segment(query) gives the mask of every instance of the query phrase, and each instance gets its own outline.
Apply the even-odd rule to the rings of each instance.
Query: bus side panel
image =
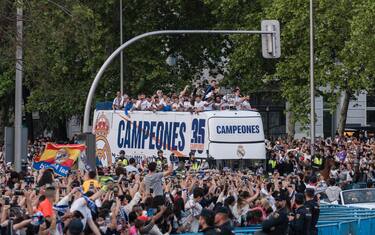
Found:
[[[236,160],[241,159],[255,159],[262,160],[266,158],[265,144],[263,143],[242,144],[226,143],[227,144],[221,143],[211,143],[213,142],[209,143],[209,152],[214,158],[218,160],[223,159],[232,159]]]
[[[241,116],[237,117],[233,116],[231,117],[213,117],[209,118],[209,141],[214,142],[231,142],[235,143],[244,142],[257,142],[264,141],[264,137],[263,126],[261,118],[256,116],[251,117]]]
[[[216,159],[265,159],[266,155],[265,150],[264,134],[262,121],[260,115],[256,114],[246,116],[246,113],[240,113],[238,116],[235,112],[234,115],[228,116],[216,116],[208,118],[209,127],[208,131],[209,153]]]
[[[196,157],[202,158],[206,157],[207,144],[206,139],[207,133],[206,128],[207,126],[206,115],[202,114],[198,115],[189,113],[159,112],[155,113],[151,112],[130,112],[128,116],[122,111],[95,111],[94,116],[94,120],[93,131],[96,136],[97,154],[104,165],[109,165],[113,163],[121,150],[124,150],[127,156],[135,157],[138,162],[148,157],[155,156],[159,149],[163,150],[166,157],[173,153],[178,157],[188,156],[190,151],[194,152]]]
[[[128,116],[122,111],[95,111],[94,115],[93,132],[96,136],[97,154],[103,165],[109,165],[113,163],[121,150],[125,150],[125,155],[135,157],[138,162],[148,157],[155,156],[159,149],[163,150],[166,157],[173,153],[177,156],[188,156],[190,152],[193,152],[197,158],[206,158],[208,149],[210,155],[218,159],[238,159],[238,157],[260,159],[265,158],[264,147],[264,136],[262,122],[258,113],[250,112],[246,112],[242,113],[238,112],[207,112],[198,114],[171,112],[130,112]]]

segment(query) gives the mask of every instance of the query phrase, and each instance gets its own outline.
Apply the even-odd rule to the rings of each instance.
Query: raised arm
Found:
[[[168,170],[164,172],[163,173],[164,178],[165,177],[171,175],[173,172],[173,168],[172,164],[169,164],[168,166]]]
[[[27,219],[25,220],[24,220],[21,222],[13,225],[13,230],[19,230],[27,226],[31,221],[31,219]]]

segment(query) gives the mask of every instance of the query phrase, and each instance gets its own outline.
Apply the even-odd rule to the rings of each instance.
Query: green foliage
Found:
[[[29,21],[25,30],[25,71],[26,83],[31,92],[27,102],[27,109],[31,111],[39,111],[45,114],[47,118],[46,123],[46,127],[55,127],[57,120],[65,120],[73,115],[81,114],[83,110],[85,98],[90,85],[90,81],[106,55],[103,47],[104,37],[106,30],[101,22],[100,17],[87,5],[71,0],[73,1],[65,1],[65,8],[69,9],[68,13],[53,5],[48,1],[31,1],[28,11],[28,17],[33,20]]]
[[[223,85],[228,87],[241,86],[243,93],[273,91],[277,99],[287,100],[295,122],[308,123],[309,101],[309,1],[298,0],[123,0],[124,41],[145,32],[166,29],[259,29],[261,19],[278,19],[281,25],[281,45],[282,57],[277,60],[266,60],[261,57],[261,41],[259,35],[245,36],[234,35],[230,36],[189,35],[157,36],[144,39],[134,44],[124,51],[124,64],[125,92],[133,96],[142,91],[149,94],[160,88],[167,92],[176,92],[195,79],[204,68],[214,68],[219,73],[225,74]],[[57,123],[74,115],[82,115],[86,96],[92,81],[103,62],[119,45],[119,0],[100,1],[76,0],[55,1],[45,0],[29,0],[24,2],[24,63],[25,85],[31,95],[25,100],[27,111],[41,111],[46,127],[55,128]],[[316,86],[328,89],[317,90],[317,94],[325,96],[330,103],[332,110],[336,109],[337,99],[344,90],[352,96],[359,90],[373,90],[374,86],[375,59],[372,50],[375,44],[374,30],[375,2],[371,0],[315,0],[315,66]],[[16,10],[14,1],[6,0],[0,2],[0,109],[4,111],[14,95],[15,14]],[[119,57],[107,70],[96,93],[96,100],[111,99],[119,88]],[[169,56],[177,57],[177,65],[168,66],[165,61]]]
[[[260,40],[250,40],[246,37],[231,37],[231,52],[229,56],[230,61],[228,65],[227,84],[234,85],[240,85],[250,92],[256,92],[260,90],[279,90],[282,98],[289,102],[289,108],[295,121],[299,121],[303,126],[309,122],[308,114],[310,110],[309,73],[309,1],[283,0],[264,1],[228,0],[204,0],[212,8],[212,12],[222,19],[218,27],[231,27],[253,29],[259,28],[261,19],[276,19],[280,21],[281,29],[281,47],[282,55],[279,60],[266,60],[261,57]],[[338,99],[343,91],[348,91],[352,96],[360,90],[368,90],[371,86],[374,58],[371,52],[374,42],[373,1],[317,0],[314,3],[314,32],[315,68],[314,72],[316,85],[316,94],[325,96],[330,104],[331,110],[336,110]]]
[[[350,22],[350,41],[347,41],[340,55],[344,64],[354,77],[348,81],[348,85],[354,92],[361,89],[369,91],[373,91],[375,86],[374,85],[375,64],[374,51],[373,53],[375,42],[375,24],[374,20],[375,14],[375,2],[370,0],[363,1],[355,1],[353,12],[354,12],[354,16]]]
[[[14,81],[15,53],[15,49],[16,43],[12,40],[15,36],[15,33],[12,29],[13,25],[12,24],[15,16],[9,12],[13,9],[13,3],[6,1],[0,1],[0,56],[0,106],[4,106],[8,102],[10,97],[14,94]]]

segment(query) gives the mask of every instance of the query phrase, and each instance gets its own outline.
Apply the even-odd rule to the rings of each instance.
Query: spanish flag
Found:
[[[86,146],[81,144],[77,144],[63,145],[59,144],[47,143],[45,147],[44,151],[42,155],[34,159],[33,167],[35,170],[46,169],[53,169],[55,173],[62,176],[66,176],[71,168],[86,148]]]

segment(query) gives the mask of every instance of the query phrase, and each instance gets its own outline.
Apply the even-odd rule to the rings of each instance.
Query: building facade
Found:
[[[355,96],[355,99],[350,99],[348,110],[346,124],[346,128],[358,127],[362,127],[375,126],[375,95],[369,94],[365,92],[361,92]],[[325,138],[335,136],[337,128],[340,117],[340,112],[343,100],[343,96],[342,95],[335,110],[332,114],[332,112],[323,98],[320,96],[315,98],[316,114],[316,136]],[[304,130],[300,124],[296,124],[295,138],[309,137],[309,130]]]

